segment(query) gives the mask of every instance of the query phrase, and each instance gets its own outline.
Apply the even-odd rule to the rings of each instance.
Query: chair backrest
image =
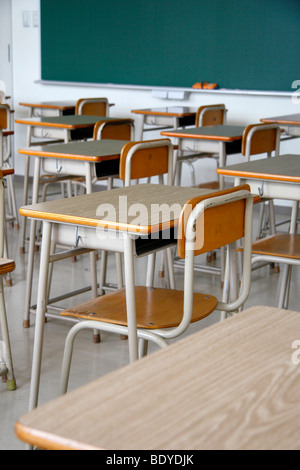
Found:
[[[170,139],[157,139],[159,140],[143,141],[138,141],[127,143],[123,148],[120,155],[119,176],[125,182],[125,186],[129,186],[132,179],[137,179],[168,174],[168,184],[172,184],[173,180],[173,146]]]
[[[80,115],[91,115],[108,116],[109,114],[109,103],[107,99],[108,98],[82,98],[77,101],[75,108],[75,114]]]
[[[185,259],[185,281],[188,285],[193,283],[194,261],[194,256],[214,250],[233,243],[243,238],[244,239],[243,262],[243,288],[238,298],[235,303],[222,305],[222,310],[227,311],[231,311],[244,303],[249,294],[250,288],[251,268],[252,227],[253,205],[253,196],[251,195],[249,185],[241,185],[229,189],[211,193],[191,199],[185,204],[181,213],[179,222],[177,248],[178,256]]]
[[[267,153],[269,155],[274,151],[277,156],[279,153],[281,128],[276,124],[269,124],[260,123],[248,125],[244,130],[242,140],[242,154],[246,157],[246,161],[249,161],[251,155],[255,155],[263,153]]]
[[[122,140],[126,140],[130,141],[134,140],[134,121],[130,119],[126,120],[107,121],[105,122],[100,121],[95,124],[94,128],[93,139],[96,140],[105,139]]]
[[[225,124],[227,111],[224,104],[218,104],[212,105],[202,106],[198,108],[196,115],[196,126],[199,127],[212,125]]]
[[[6,86],[4,81],[2,80],[0,80],[0,91],[4,91],[2,92],[6,93]]]
[[[6,86],[4,81],[2,80],[0,80],[0,103],[5,103],[6,101]]]
[[[10,130],[10,109],[9,105],[5,104],[0,104],[0,128],[3,130]]]

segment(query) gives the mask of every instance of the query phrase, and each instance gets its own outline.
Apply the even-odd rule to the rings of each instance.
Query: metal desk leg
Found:
[[[43,225],[43,233],[41,251],[40,265],[38,287],[37,308],[35,329],[33,353],[29,403],[29,411],[35,408],[38,403],[38,398],[40,379],[42,357],[43,341],[45,318],[45,311],[47,294],[48,274],[50,251],[52,223],[44,220]]]
[[[135,290],[134,262],[134,245],[135,241],[129,234],[125,234],[124,239],[124,267],[125,279],[126,301],[128,328],[129,354],[130,363],[138,359],[138,349],[137,330],[136,313]]]
[[[30,229],[29,251],[28,255],[27,276],[26,284],[25,303],[25,307],[23,323],[24,328],[28,328],[30,325],[30,315],[31,295],[32,287],[33,267],[34,261],[35,241],[37,220],[31,220]],[[32,203],[38,202],[39,183],[40,171],[40,157],[35,157],[34,176],[33,184]]]

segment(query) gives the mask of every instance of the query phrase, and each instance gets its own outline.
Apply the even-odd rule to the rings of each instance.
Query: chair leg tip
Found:
[[[30,321],[28,320],[24,320],[23,323],[23,328],[29,328],[30,326]]]
[[[101,341],[100,334],[93,334],[93,343],[96,344],[100,343]]]
[[[8,391],[12,391],[16,390],[17,386],[16,388],[16,383],[15,379],[10,379],[12,380],[7,380],[7,389]]]

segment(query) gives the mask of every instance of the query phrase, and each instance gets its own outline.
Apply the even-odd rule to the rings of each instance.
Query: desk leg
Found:
[[[29,412],[36,407],[38,403],[38,398],[40,379],[41,364],[42,358],[43,341],[45,318],[45,312],[47,292],[49,259],[50,253],[52,223],[44,220],[43,227],[43,233],[41,250],[41,254],[39,276],[38,287],[37,308],[35,329],[33,353],[32,366],[29,403]]]
[[[25,304],[25,308],[23,324],[24,328],[28,328],[30,325],[30,313],[31,297],[32,285],[33,269],[34,259],[35,245],[36,229],[37,221],[33,219],[31,220],[30,229],[29,251],[28,255],[27,276],[26,283]],[[40,173],[40,157],[35,157],[34,175],[32,197],[32,204],[38,202],[39,183]]]
[[[23,205],[27,205],[28,199],[28,185],[30,166],[30,157],[26,154],[25,159],[24,178],[23,199]],[[26,225],[26,217],[24,217],[22,221],[22,224],[20,237],[20,253],[24,255],[25,249]],[[27,147],[31,147],[31,142],[32,130],[31,126],[27,126]]]
[[[3,166],[3,133],[1,128],[0,130],[0,163],[2,169]]]
[[[132,362],[138,359],[138,351],[137,330],[136,313],[135,290],[134,258],[134,239],[130,235],[126,234],[124,238],[124,268],[125,278],[126,300],[127,317],[128,325],[129,356],[130,362]]]
[[[141,124],[139,138],[140,141],[143,140],[143,133],[144,129],[145,117],[144,115],[141,115]]]
[[[219,145],[219,168],[224,167],[226,164],[226,146],[225,142],[221,142],[220,140]],[[220,190],[223,190],[224,188],[224,177],[223,175],[219,175],[219,178]]]

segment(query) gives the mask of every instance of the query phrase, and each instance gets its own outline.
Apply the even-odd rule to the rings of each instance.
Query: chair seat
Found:
[[[13,260],[2,258],[0,258],[0,275],[6,274],[13,271],[15,268],[15,263]]]
[[[252,253],[257,254],[263,254],[271,256],[277,256],[298,259],[300,259],[300,234],[290,234],[277,234],[267,237],[260,239],[253,243],[252,248]]]
[[[155,329],[176,327],[182,319],[184,292],[170,289],[152,288],[139,286],[135,288],[136,300],[137,324],[139,328]],[[122,325],[127,326],[126,305],[126,299],[125,288],[118,291],[93,299],[82,304],[61,312],[61,316],[70,316],[83,319],[93,320]],[[192,322],[198,321],[207,316],[215,310],[217,304],[217,300],[214,296],[194,293],[193,315]]]

